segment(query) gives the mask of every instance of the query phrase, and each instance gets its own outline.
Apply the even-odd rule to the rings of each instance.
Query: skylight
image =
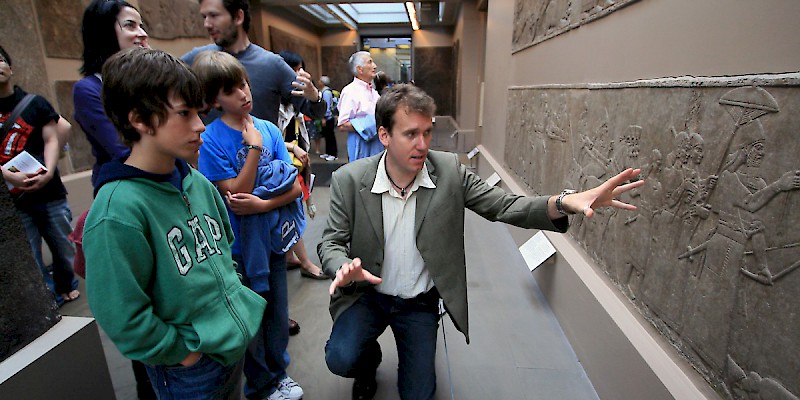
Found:
[[[407,12],[403,3],[340,3],[338,4],[308,4],[300,5],[304,10],[326,24],[335,25],[342,23],[346,25],[373,24],[388,24],[409,23]]]
[[[343,4],[340,6],[360,24],[400,23],[407,23],[409,22],[404,3],[355,3],[351,4]]]

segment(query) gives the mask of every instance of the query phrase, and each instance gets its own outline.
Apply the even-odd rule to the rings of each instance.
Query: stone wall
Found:
[[[203,20],[199,11],[199,2],[195,0],[139,0],[139,8],[149,36],[159,39],[194,38],[207,37],[207,33],[203,26]]]
[[[81,59],[83,49],[81,31],[81,24],[83,13],[90,0],[35,0],[39,26],[42,36],[47,39],[43,41],[46,55],[50,57],[73,59]]]
[[[0,43],[12,59],[13,83],[21,87],[30,93],[41,95],[52,102],[53,98],[52,90],[47,81],[41,78],[47,76],[43,56],[42,42],[48,42],[40,37],[37,27],[36,14],[32,0],[24,1],[0,1],[0,21],[13,21],[13,24],[6,23],[0,24]]]
[[[510,88],[505,153],[508,168],[535,193],[555,193],[566,187],[580,190],[592,187],[627,167],[640,167],[647,184],[622,200],[637,205],[637,212],[600,212],[592,220],[574,216],[570,233],[639,310],[710,383],[723,397],[739,399],[773,398],[796,399],[800,391],[800,314],[796,311],[800,294],[800,190],[800,162],[797,157],[800,120],[800,72],[780,75],[706,78],[675,78],[615,84],[559,85]]]
[[[61,318],[52,295],[46,287],[41,274],[32,255],[21,220],[17,215],[4,179],[0,175],[0,220],[4,221],[0,229],[0,271],[0,313],[0,362],[11,356],[55,325]]]

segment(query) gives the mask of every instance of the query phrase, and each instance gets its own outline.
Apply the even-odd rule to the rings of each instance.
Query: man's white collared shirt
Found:
[[[434,189],[435,185],[430,178],[426,164],[417,175],[407,198],[403,199],[399,192],[395,189],[389,180],[385,167],[385,152],[379,162],[375,181],[371,190],[372,193],[381,194],[384,237],[384,255],[382,275],[383,282],[375,287],[377,291],[384,294],[406,298],[412,298],[431,289],[434,284],[421,255],[416,246],[415,231],[416,204],[417,200],[416,191],[421,187]]]

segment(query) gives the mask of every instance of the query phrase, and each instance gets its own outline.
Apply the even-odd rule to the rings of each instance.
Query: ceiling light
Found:
[[[413,2],[408,1],[405,4],[409,19],[411,23],[413,31],[414,30],[415,31],[419,30],[419,26],[415,6]]]

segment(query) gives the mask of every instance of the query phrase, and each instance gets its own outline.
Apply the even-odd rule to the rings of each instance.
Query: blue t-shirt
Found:
[[[204,142],[201,146],[198,169],[209,181],[214,182],[235,178],[242,169],[249,151],[242,142],[242,132],[228,126],[221,119],[217,118],[207,126],[205,132],[200,135]],[[258,118],[252,117],[256,129],[262,134],[263,148],[259,161],[259,166],[263,166],[275,159],[279,159],[291,164],[291,159],[286,147],[281,133],[277,126],[270,122]],[[231,224],[235,237],[239,236],[239,224],[238,217],[228,208]],[[241,251],[239,240],[235,240],[232,247],[233,254],[240,255]]]

